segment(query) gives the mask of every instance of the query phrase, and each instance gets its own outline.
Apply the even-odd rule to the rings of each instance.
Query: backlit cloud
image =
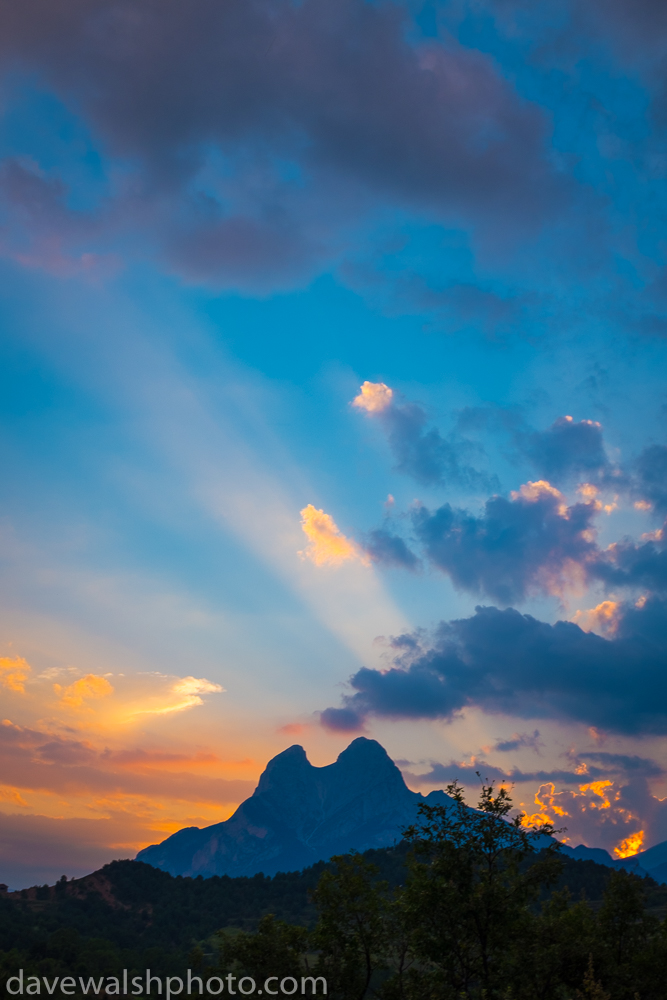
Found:
[[[602,602],[592,609],[581,611],[577,610],[572,619],[576,623],[585,631],[593,631],[603,635],[613,635],[618,626],[619,616],[622,612],[622,605],[616,601],[607,600]]]
[[[321,721],[327,728],[348,731],[361,727],[369,716],[399,719],[454,719],[465,708],[476,707],[488,712],[526,718],[549,718],[581,723],[617,733],[667,733],[667,681],[663,667],[667,649],[667,605],[654,596],[640,607],[625,605],[614,638],[605,638],[562,620],[550,625],[510,608],[478,607],[473,617],[441,623],[433,634],[418,632],[393,639],[394,664],[385,670],[362,668],[349,679],[355,693],[345,696],[342,707],[323,711]]]
[[[309,541],[305,550],[299,554],[313,562],[317,566],[339,566],[346,562],[356,561],[369,566],[368,557],[357,543],[345,536],[340,530],[330,515],[325,513],[322,509],[318,510],[311,503],[300,512],[302,529]]]
[[[93,700],[112,695],[115,689],[106,678],[92,674],[88,674],[64,688],[58,684],[54,684],[54,689],[62,706],[73,709],[79,709],[85,706],[89,700]]]
[[[562,494],[548,482],[540,480],[522,485],[520,489],[511,493],[510,500],[499,495],[488,499],[481,517],[445,504],[433,512],[424,507],[417,508],[412,515],[413,529],[429,561],[450,576],[456,587],[475,593],[484,593],[505,603],[521,600],[531,593],[542,591],[560,595],[569,590],[582,589],[586,574],[585,563],[596,551],[592,521],[597,510],[596,501],[581,502],[568,506]]]
[[[372,414],[381,412],[387,409],[392,403],[394,393],[393,390],[383,383],[372,383],[366,380],[362,385],[359,393],[352,401],[351,405]]]
[[[219,693],[226,691],[221,685],[211,682],[204,678],[197,678],[189,676],[181,679],[172,685],[169,693],[174,696],[173,701],[155,706],[147,705],[134,711],[132,715],[162,715],[186,710],[203,704],[202,694]]]
[[[473,455],[479,455],[480,449],[469,441],[453,435],[444,438],[436,427],[430,427],[427,413],[420,405],[400,398],[397,393],[383,383],[371,383],[363,382],[359,395],[352,400],[353,406],[364,411],[379,422],[385,433],[395,462],[396,471],[410,476],[420,483],[427,486],[455,484],[469,488],[489,488],[493,480],[476,470],[469,462]]]
[[[0,657],[0,685],[11,691],[18,693],[25,693],[25,683],[29,676],[31,671],[31,667],[24,658],[20,657],[11,658],[5,657]]]
[[[577,788],[557,790],[554,782],[546,782],[539,787],[534,799],[537,810],[524,816],[524,826],[537,826],[546,821],[563,830],[559,838],[572,846],[583,842],[588,846],[602,846],[617,858],[629,857],[642,849],[645,833],[641,826],[642,820],[633,807],[628,788],[612,780],[604,779],[580,784]],[[659,799],[654,803],[659,809]]]

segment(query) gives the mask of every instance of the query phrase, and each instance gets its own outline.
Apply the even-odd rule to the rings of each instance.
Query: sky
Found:
[[[328,764],[359,734],[380,740],[414,790],[425,792],[459,778],[474,803],[481,779],[508,785],[528,824],[551,820],[568,843],[603,847],[619,858],[667,840],[667,7],[658,0],[426,0],[21,0],[0,0],[0,877],[14,888],[81,875],[182,829],[224,821],[253,790],[268,758],[298,742],[316,766]]]

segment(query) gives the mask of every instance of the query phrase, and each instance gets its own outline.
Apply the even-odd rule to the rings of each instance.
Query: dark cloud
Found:
[[[404,540],[400,536],[396,535],[385,529],[377,529],[370,532],[366,538],[364,544],[365,550],[373,560],[386,566],[396,566],[415,571],[419,567],[420,563],[418,558],[409,548]]]
[[[476,593],[484,593],[504,603],[520,600],[532,592],[543,590],[559,593],[573,564],[580,564],[597,551],[590,533],[596,509],[594,503],[579,503],[567,508],[561,495],[546,484],[524,486],[509,499],[497,496],[488,500],[480,517],[445,504],[433,512],[422,506],[413,513],[413,529],[431,563],[449,575],[456,587]]]
[[[602,424],[586,418],[576,422],[570,415],[559,416],[547,430],[537,430],[529,425],[519,409],[486,406],[465,408],[458,415],[457,427],[462,431],[481,430],[504,434],[508,437],[513,460],[521,459],[530,463],[541,477],[560,484],[575,480],[607,485],[612,483],[619,489],[625,481],[619,470],[610,462],[605,450]]]
[[[609,587],[645,588],[651,591],[664,592],[667,588],[667,529],[663,527],[638,543],[630,539],[625,539],[598,553],[588,566],[589,575],[602,581]]]
[[[653,504],[656,510],[663,514],[667,513],[667,446],[655,444],[646,448],[642,451],[635,464],[635,485],[636,491],[641,498]]]
[[[591,761],[600,766],[606,772],[641,774],[647,777],[659,776],[665,773],[664,767],[654,760],[635,755],[615,754],[604,752],[582,752],[577,754],[577,758],[586,761]]]
[[[539,108],[520,98],[486,54],[462,47],[451,37],[419,43],[410,40],[408,8],[400,4],[351,0],[226,0],[197,0],[186,6],[179,0],[39,0],[0,0],[0,56],[5,68],[36,74],[86,117],[108,155],[121,158],[133,181],[124,185],[117,210],[128,230],[132,225],[186,274],[223,283],[249,281],[261,268],[267,281],[295,280],[339,254],[342,232],[373,212],[388,201],[445,219],[467,219],[486,232],[536,229],[567,197],[562,177],[548,161],[546,119]]]
[[[543,742],[540,739],[540,732],[536,729],[532,734],[528,733],[516,733],[507,740],[497,740],[494,746],[494,750],[502,752],[511,752],[523,748],[530,748],[539,753],[539,747],[544,746]]]
[[[553,781],[569,783],[581,781],[581,776],[574,771],[562,769],[547,771],[524,772],[519,769],[506,770],[483,760],[476,760],[472,763],[452,761],[446,764],[433,762],[429,771],[421,774],[416,774],[409,771],[403,771],[411,784],[426,785],[452,782],[457,779],[464,785],[481,782],[536,782]]]
[[[353,709],[329,707],[320,713],[320,721],[324,728],[336,732],[355,732],[363,728],[363,721],[360,717],[358,712]]]
[[[395,470],[410,476],[424,486],[459,485],[470,489],[489,488],[491,479],[468,463],[471,456],[480,453],[481,449],[470,442],[454,435],[444,438],[436,427],[428,427],[428,417],[425,410],[416,403],[399,400],[395,393],[391,404],[374,416],[381,424],[385,432],[396,463]]]
[[[586,419],[576,422],[569,415],[558,418],[546,431],[515,435],[517,446],[545,478],[560,481],[569,476],[582,476],[590,480],[597,481],[609,470],[610,464],[604,449],[602,427],[599,422]]]
[[[478,607],[472,618],[443,622],[431,636],[419,633],[399,637],[392,642],[395,653],[394,666],[384,671],[362,668],[349,681],[355,693],[344,698],[348,729],[354,715],[359,726],[368,715],[392,718],[453,718],[466,706],[523,718],[555,718],[621,733],[667,733],[667,674],[664,667],[667,650],[667,602],[651,597],[642,608],[626,609],[619,619],[617,638],[605,639],[570,622],[545,623],[510,608]]]

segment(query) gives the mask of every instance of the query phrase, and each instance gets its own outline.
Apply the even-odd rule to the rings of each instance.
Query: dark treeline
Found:
[[[511,802],[505,791],[484,787],[477,812],[467,809],[459,786],[452,785],[453,808],[422,807],[420,820],[395,848],[341,856],[301,872],[246,878],[180,878],[136,862],[115,862],[89,877],[0,898],[0,978],[3,984],[22,967],[26,976],[117,976],[121,969],[141,976],[148,967],[159,976],[180,976],[188,966],[205,977],[229,971],[261,982],[268,976],[325,976],[329,995],[340,1000],[494,1000],[663,1000],[667,995],[667,891],[653,882],[594,864],[560,858],[557,844],[538,851],[534,846],[551,829],[525,830],[518,819],[508,820]]]

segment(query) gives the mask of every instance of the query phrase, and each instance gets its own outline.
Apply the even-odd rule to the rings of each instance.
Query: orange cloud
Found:
[[[536,502],[546,495],[552,496],[560,501],[558,512],[560,516],[565,517],[568,509],[563,494],[546,480],[541,480],[537,481],[531,481],[522,485],[518,491],[511,491],[511,499],[515,501],[519,499],[523,499],[532,502]]]
[[[588,483],[582,483],[577,488],[577,492],[587,501],[593,500],[598,496],[600,491],[595,485]]]
[[[383,383],[373,383],[369,381],[365,381],[360,388],[360,393],[352,401],[351,405],[368,413],[380,413],[386,409],[391,405],[393,398],[393,390]]]
[[[644,835],[644,831],[640,830],[621,841],[613,850],[614,855],[619,859],[633,856],[639,852],[643,847]]]
[[[629,856],[639,850],[643,841],[643,832],[632,832],[639,824],[639,818],[634,809],[627,807],[627,802],[624,798],[624,789],[611,780],[598,780],[579,785],[577,790],[568,789],[557,791],[555,785],[550,782],[541,785],[534,798],[539,811],[523,818],[523,824],[529,828],[548,821],[568,834],[559,838],[574,845],[582,842],[596,846],[608,845],[610,851],[614,849],[617,857]],[[619,843],[617,838],[624,834],[626,838]]]
[[[370,565],[370,560],[353,540],[347,538],[339,529],[331,516],[309,504],[300,512],[302,529],[309,540],[305,551],[298,554],[304,558],[308,558],[317,566],[327,565],[339,566],[348,561],[358,561],[366,566]]]
[[[0,787],[0,802],[3,802],[24,807],[28,807],[28,804],[17,789],[12,787],[2,786],[4,787]]]
[[[188,676],[179,680],[171,686],[168,699],[166,704],[150,705],[135,709],[131,714],[136,715],[147,714],[162,715],[181,711],[204,704],[201,694],[225,692],[223,687],[204,678],[196,678],[192,676]]]
[[[114,688],[105,677],[93,674],[88,674],[65,688],[58,684],[54,684],[54,689],[59,698],[61,705],[77,710],[84,707],[87,700],[96,699],[110,695],[114,692]]]
[[[617,630],[620,605],[617,601],[606,600],[592,609],[586,610],[578,610],[571,620],[587,632],[599,632],[603,634],[613,634]]]
[[[24,658],[20,657],[11,658],[0,657],[0,685],[11,691],[19,693],[25,693],[25,682],[29,675],[31,670],[30,666]]]

